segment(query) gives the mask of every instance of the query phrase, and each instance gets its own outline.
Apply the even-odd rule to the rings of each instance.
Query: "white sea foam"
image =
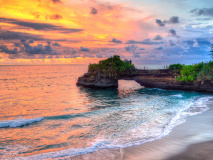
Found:
[[[201,98],[196,101],[195,102],[187,111],[182,113],[183,116],[190,116],[199,114],[208,110],[209,109],[206,104],[211,98],[212,100],[212,97],[204,97],[202,98]]]
[[[124,137],[124,139],[121,138],[120,140],[116,139],[115,138],[112,143],[108,142],[108,140],[103,137],[102,137],[94,142],[91,147],[85,148],[72,148],[64,150],[59,151],[40,154],[27,157],[19,157],[16,159],[43,159],[54,158],[56,159],[62,157],[72,157],[78,155],[89,153],[102,149],[113,148],[122,148],[131,146],[135,145],[139,145],[145,143],[153,141],[167,135],[171,132],[174,127],[184,122],[186,117],[189,116],[201,113],[207,110],[209,110],[208,109],[207,105],[205,105],[208,100],[212,98],[213,97],[204,97],[206,98],[201,98],[195,101],[192,101],[188,103],[185,107],[178,111],[175,115],[164,128],[163,130],[160,129],[162,124],[164,124],[160,122],[165,120],[164,119],[160,120],[157,122],[155,121],[151,123],[158,123],[158,126],[160,126],[160,128],[156,128],[157,132],[155,135],[148,138],[143,139],[139,139],[136,141],[128,142],[124,144],[119,143],[127,138],[128,137]],[[146,126],[150,126],[150,124],[143,124],[143,129],[142,127],[140,132],[139,128],[135,130],[136,135],[141,133],[141,131],[145,129],[149,130],[150,128]],[[202,108],[198,113],[198,111],[194,111],[193,108]]]
[[[182,109],[178,112],[177,113],[176,115],[165,128],[164,132],[162,133],[161,137],[167,135],[171,132],[174,127],[185,122],[185,118],[188,116],[191,116],[199,114],[204,112],[208,110],[209,109],[206,104],[206,102],[210,100],[211,99],[213,98],[211,97],[202,97],[204,98],[200,98],[194,102],[190,102],[189,105],[188,105]]]
[[[183,98],[183,95],[179,94],[175,95],[172,95],[172,96],[180,98]]]
[[[0,128],[9,128],[7,127],[12,128],[20,127],[22,126],[36,122],[42,121],[44,118],[45,117],[40,117],[38,118],[33,118],[19,119],[4,121],[0,121]]]

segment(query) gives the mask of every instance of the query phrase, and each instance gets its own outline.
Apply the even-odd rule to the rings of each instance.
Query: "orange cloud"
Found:
[[[128,8],[129,1],[121,4],[107,3],[103,3],[93,0],[84,1],[52,0],[19,1],[17,0],[1,0],[0,4],[1,8],[0,13],[0,23],[2,27],[0,28],[5,34],[18,35],[16,39],[8,38],[3,39],[3,42],[9,46],[15,42],[19,42],[20,38],[22,37],[26,39],[32,39],[36,41],[33,47],[40,43],[41,44],[45,45],[47,41],[59,41],[63,49],[55,48],[58,53],[65,54],[62,52],[68,48],[78,48],[82,47],[93,48],[107,48],[124,47],[125,45],[109,42],[114,38],[121,40],[124,42],[130,39],[138,39],[142,40],[148,36],[145,29],[139,25],[138,20],[132,19],[131,14],[142,14]],[[65,58],[62,60],[56,59],[56,63],[60,62],[65,63],[69,61]],[[8,59],[4,62],[10,62],[19,63],[18,61]],[[150,20],[153,17],[146,17],[141,20],[144,21]],[[44,63],[53,63],[52,59],[51,61],[41,61]],[[26,60],[20,58],[21,63],[25,63]],[[19,50],[20,54],[24,55],[23,51]],[[86,64],[87,63],[86,58],[83,58]],[[72,59],[69,62],[75,63]],[[90,12],[92,8],[94,12]],[[4,60],[0,60],[1,64]],[[33,63],[33,60],[29,61]]]

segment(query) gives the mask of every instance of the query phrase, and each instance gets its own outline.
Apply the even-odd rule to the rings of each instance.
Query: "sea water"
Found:
[[[184,122],[187,116],[196,115],[209,109],[205,104],[208,100],[213,98],[210,95],[193,92],[185,92],[181,91],[165,90],[154,88],[145,88],[133,81],[119,81],[119,89],[106,89],[102,90],[90,89],[76,86],[77,78],[87,71],[87,66],[83,65],[67,65],[65,66],[0,66],[0,150],[0,159],[37,159],[70,157],[87,153],[106,148],[121,148],[140,144],[153,141],[169,134],[175,126]]]

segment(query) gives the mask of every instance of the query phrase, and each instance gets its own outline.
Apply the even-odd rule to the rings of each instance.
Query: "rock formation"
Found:
[[[120,79],[122,77],[127,77],[131,75],[133,75],[134,67],[135,66],[131,64],[131,61],[126,62],[121,60],[120,58],[121,57],[116,55],[112,57],[105,60],[101,61],[97,64],[90,64],[88,69],[88,73],[86,73],[81,77],[78,80],[77,85],[86,87],[97,88],[117,88],[118,86],[118,79]]]
[[[171,70],[135,70],[134,74],[126,76],[123,76],[118,79],[110,79],[110,78],[103,75],[104,74],[99,74],[94,72],[90,72],[86,73],[81,77],[79,77],[77,84],[77,85],[91,88],[118,88],[118,80],[134,80],[141,85],[150,88],[156,88],[165,89],[178,90],[191,91],[206,92],[213,93],[213,83],[210,81],[195,81],[194,83],[186,84],[181,84],[176,81],[176,79],[177,73],[173,73],[173,71]]]
[[[106,60],[98,62],[100,64],[92,64],[89,66],[88,73],[86,73],[81,77],[78,78],[77,85],[92,88],[118,88],[118,80],[134,80],[144,87],[155,88],[178,90],[191,91],[208,92],[213,93],[213,82],[209,80],[203,81],[199,81],[197,80],[193,82],[189,83],[184,83],[176,81],[176,77],[180,75],[181,72],[168,69],[156,70],[141,70],[135,69],[131,63],[121,61],[119,56],[115,56]]]
[[[81,77],[78,78],[77,84],[78,86],[82,86],[92,88],[118,88],[118,80],[116,79],[111,79],[108,77],[104,76],[104,74],[100,74],[92,72],[87,72],[89,73],[86,73]]]
[[[208,92],[213,93],[213,83],[210,81],[196,81],[192,83],[186,83],[184,84],[176,81],[177,73],[175,73],[171,70],[152,70],[148,71],[145,71],[148,73],[142,73],[136,74],[130,78],[132,79],[130,80],[134,80],[141,85],[146,87],[153,88],[167,89],[174,90],[194,91],[203,92]]]

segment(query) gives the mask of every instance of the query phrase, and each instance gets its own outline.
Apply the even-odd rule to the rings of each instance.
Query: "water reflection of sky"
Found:
[[[3,148],[6,158],[10,157],[14,157],[22,155],[26,156],[44,153],[53,152],[69,149],[69,154],[76,153],[76,148],[83,150],[88,147],[93,147],[94,150],[102,147],[123,146],[155,137],[163,132],[164,128],[176,113],[187,105],[196,97],[200,97],[199,93],[192,92],[172,91],[144,88],[134,81],[129,81],[119,80],[119,89],[101,89],[103,90],[90,89],[76,86],[77,78],[87,71],[87,67],[71,66],[10,66],[8,67],[1,67],[0,74],[2,76],[0,79],[1,90],[0,97],[0,123],[5,120],[15,120],[20,118],[25,119],[31,118],[44,117],[41,121],[14,128],[0,128],[0,148]],[[11,154],[15,146],[20,146],[18,152]],[[97,148],[92,145],[98,144]]]

